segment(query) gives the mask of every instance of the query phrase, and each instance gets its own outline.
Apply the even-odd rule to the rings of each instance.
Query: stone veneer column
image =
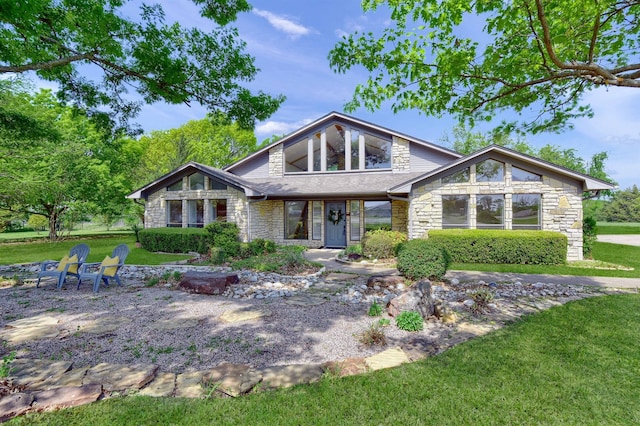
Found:
[[[392,167],[394,172],[410,172],[410,144],[407,140],[394,136],[392,143]]]
[[[269,177],[282,177],[284,172],[284,159],[283,146],[280,144],[269,150]]]

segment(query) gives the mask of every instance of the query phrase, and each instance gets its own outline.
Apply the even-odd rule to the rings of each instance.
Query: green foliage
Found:
[[[138,236],[141,244],[144,249],[153,252],[180,253],[196,252],[202,254],[208,253],[209,247],[209,236],[200,228],[148,228],[139,231]]]
[[[380,108],[390,100],[393,112],[408,109],[418,110],[429,116],[454,115],[462,122],[472,124],[492,120],[506,110],[516,111],[520,118],[502,123],[500,127],[531,132],[558,131],[569,125],[574,118],[592,116],[591,108],[582,102],[581,95],[597,86],[619,86],[638,87],[639,74],[627,71],[639,68],[637,53],[640,48],[640,27],[634,24],[640,20],[640,9],[635,1],[602,0],[597,2],[571,1],[549,2],[526,0],[515,2],[460,0],[367,0],[362,2],[364,12],[389,14],[391,22],[380,31],[363,30],[344,37],[329,54],[330,64],[334,71],[342,73],[361,65],[369,74],[367,82],[356,87],[353,99],[344,107],[349,112],[363,106],[372,111]]]
[[[239,228],[235,223],[225,222],[213,222],[207,225],[206,225],[204,229],[207,235],[208,242],[211,247],[216,247],[222,251],[217,255],[223,258],[235,257],[240,254]]]
[[[90,108],[97,119],[108,120],[104,106],[126,126],[126,121],[138,113],[141,106],[129,96],[121,96],[133,88],[147,104],[162,101],[172,104],[197,102],[212,111],[222,111],[246,128],[252,128],[256,120],[267,119],[285,99],[281,96],[272,97],[262,92],[253,93],[241,85],[253,80],[258,72],[253,57],[245,52],[246,46],[234,28],[227,26],[239,12],[249,11],[252,7],[244,0],[230,2],[193,0],[200,8],[201,18],[214,21],[202,25],[207,31],[196,28],[185,28],[178,23],[166,21],[161,4],[139,5],[139,14],[131,19],[124,18],[136,10],[125,2],[102,0],[71,2],[45,0],[26,4],[6,4],[0,17],[3,45],[0,51],[0,73],[19,73],[35,71],[39,78],[58,83],[60,98],[82,108]],[[84,72],[87,64],[91,65],[91,73]]]
[[[615,192],[612,198],[602,209],[601,215],[604,220],[610,222],[640,222],[640,190],[635,184],[633,187],[623,190]]]
[[[394,257],[398,245],[407,240],[407,236],[406,233],[381,229],[371,230],[366,232],[362,240],[362,251],[364,255],[372,259],[385,259]]]
[[[591,217],[585,217],[583,220],[583,253],[584,257],[589,259],[592,258],[592,252],[594,244],[597,242],[597,228],[595,219]]]
[[[417,280],[426,278],[430,279],[441,280],[444,276],[448,268],[450,261],[449,255],[441,246],[434,243],[430,240],[414,239],[401,244],[398,250],[397,268],[401,274],[411,280]]]
[[[378,316],[382,315],[383,311],[383,308],[378,303],[374,302],[370,305],[368,312],[368,316]]]
[[[38,214],[33,214],[29,216],[27,223],[31,228],[32,228],[40,231],[45,229],[49,222],[46,217],[43,216]]]
[[[371,346],[375,345],[382,346],[386,345],[386,336],[384,332],[381,328],[377,323],[373,323],[364,331],[358,335],[358,339],[360,343],[367,346]]]
[[[487,289],[483,288],[478,288],[471,293],[471,297],[474,303],[471,307],[471,310],[475,313],[481,313],[486,312],[489,308],[489,303],[493,302],[494,297],[493,293]]]
[[[390,326],[391,322],[390,319],[386,318],[380,318],[377,323],[378,326],[381,327],[386,327]]]
[[[423,319],[419,312],[413,311],[402,311],[396,318],[396,324],[399,329],[412,332],[417,331],[423,330],[424,324]]]
[[[445,250],[449,255],[452,262],[459,263],[514,264],[543,264],[548,265],[565,264],[567,255],[567,237],[558,232],[544,231],[488,230],[456,229],[449,229],[445,230],[430,230],[428,239]]]
[[[275,252],[251,257],[233,262],[231,266],[235,269],[249,269],[264,272],[276,272],[287,275],[294,275],[307,272],[311,270],[318,270],[322,265],[306,260],[302,253],[307,249],[302,246],[279,246]]]
[[[344,255],[348,256],[354,254],[352,255],[357,255],[362,256],[363,254],[362,244],[356,244],[355,245],[351,245],[347,246],[344,250]]]
[[[14,360],[16,357],[16,352],[14,351],[7,355],[2,358],[2,363],[0,366],[0,378],[5,378],[11,375],[12,367],[11,365]]]

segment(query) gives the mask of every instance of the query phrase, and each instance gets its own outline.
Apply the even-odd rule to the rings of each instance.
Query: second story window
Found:
[[[204,188],[204,175],[203,175],[199,173],[194,173],[196,174],[193,174],[188,177],[189,185],[189,189],[192,190],[203,190]]]

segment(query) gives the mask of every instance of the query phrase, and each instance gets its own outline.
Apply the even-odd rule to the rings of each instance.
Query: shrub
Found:
[[[368,329],[367,329],[359,335],[359,341],[363,344],[368,346],[377,345],[382,346],[386,344],[386,337],[384,332],[379,325],[374,323],[370,325]]]
[[[344,251],[344,255],[348,256],[351,255],[363,255],[363,251],[362,246],[361,244],[354,244],[356,245],[351,245],[346,247]]]
[[[225,258],[238,256],[240,253],[239,228],[235,223],[223,222],[212,222],[204,227],[210,247],[216,247],[222,250],[222,254]]]
[[[362,242],[362,251],[365,256],[374,259],[383,259],[395,257],[395,248],[401,243],[407,240],[407,236],[406,233],[395,231],[391,231],[380,229],[371,231],[367,231],[364,236]]]
[[[585,217],[583,221],[583,254],[585,258],[592,258],[592,250],[594,245],[597,240],[597,232],[596,221],[591,217]]]
[[[471,309],[474,313],[480,313],[484,312],[488,309],[488,305],[494,298],[493,294],[487,289],[481,288],[474,291],[471,295],[472,299],[474,303]]]
[[[461,263],[516,264],[565,264],[567,253],[567,237],[559,232],[527,230],[482,230],[460,229],[448,229],[446,230],[429,230],[429,240],[443,248],[448,254],[452,262]]]
[[[371,316],[379,316],[382,314],[383,310],[381,306],[377,303],[376,302],[372,303],[368,311],[368,315]]]
[[[418,331],[423,330],[424,325],[422,316],[418,312],[414,311],[402,311],[396,318],[396,324],[399,329],[407,331]]]
[[[378,320],[377,325],[380,327],[386,327],[390,325],[390,319],[386,318],[382,318]]]
[[[424,278],[439,280],[443,278],[448,268],[450,261],[447,252],[430,240],[416,239],[404,243],[399,247],[398,254],[397,267],[399,272],[404,276],[411,280],[426,279]]]
[[[259,238],[254,240],[249,243],[249,250],[252,255],[257,256],[265,254],[273,253],[276,251],[277,247],[276,243],[272,241],[264,239]]]
[[[143,248],[149,251],[154,252],[182,253],[195,252],[202,254],[208,253],[208,242],[206,233],[200,228],[147,228],[139,231],[139,239]]]

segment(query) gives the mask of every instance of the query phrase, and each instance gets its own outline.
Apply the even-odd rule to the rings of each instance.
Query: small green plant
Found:
[[[596,221],[591,217],[585,217],[583,220],[583,252],[584,258],[588,259],[592,259],[592,252],[594,244],[597,242],[597,232]]]
[[[407,234],[402,232],[379,229],[367,231],[364,236],[362,242],[362,251],[364,255],[372,259],[382,259],[393,258],[396,253],[396,247],[400,244],[407,240]]]
[[[176,281],[180,281],[180,280],[182,277],[182,273],[179,271],[174,271],[172,275],[173,280]]]
[[[377,324],[381,327],[386,327],[390,326],[391,322],[390,319],[386,318],[382,318],[378,320]]]
[[[371,316],[379,316],[382,314],[383,310],[383,309],[378,303],[374,302],[373,302],[370,307],[368,311],[368,315]]]
[[[375,323],[370,325],[367,329],[358,335],[359,342],[367,346],[379,345],[380,346],[386,345],[386,336],[383,330]]]
[[[423,330],[424,325],[422,316],[418,312],[414,311],[402,311],[396,318],[396,324],[399,329],[412,332],[417,331]]]
[[[494,298],[493,294],[487,289],[483,288],[479,288],[472,293],[471,296],[474,303],[470,309],[475,313],[482,313],[488,310],[488,304],[492,302]]]
[[[205,398],[209,400],[212,396],[220,386],[222,382],[217,382],[205,380],[204,379],[202,383],[201,384],[205,393]]]
[[[146,287],[152,287],[156,285],[160,282],[160,278],[156,277],[153,277],[149,279],[145,284]]]
[[[0,378],[5,378],[9,376],[12,370],[12,366],[11,365],[14,360],[16,356],[16,352],[12,351],[11,353],[7,355],[2,358],[2,363],[0,366]]]

